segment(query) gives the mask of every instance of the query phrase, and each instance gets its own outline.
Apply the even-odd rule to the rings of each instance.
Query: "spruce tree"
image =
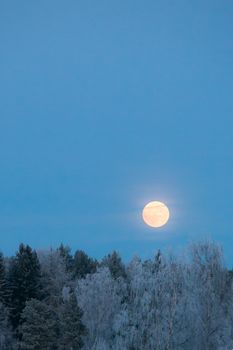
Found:
[[[73,267],[73,258],[70,252],[71,251],[70,247],[66,246],[65,247],[62,243],[58,249],[58,251],[60,255],[63,259],[64,260],[67,272],[71,272]]]
[[[26,302],[26,305],[22,313],[22,324],[20,327],[21,338],[20,344],[20,348],[24,350],[39,350],[46,349],[53,350],[57,349],[58,324],[56,312],[45,301],[41,301],[34,299],[30,299],[32,300]]]
[[[5,263],[4,258],[2,253],[0,251],[0,302],[5,305],[7,304],[8,293],[7,290],[7,283],[6,278]]]
[[[8,311],[6,307],[4,306],[2,302],[0,302],[0,349],[3,350],[10,350],[15,349],[16,342],[13,336],[13,335],[12,329],[9,323],[8,315]]]
[[[82,311],[78,306],[75,296],[72,294],[69,298],[56,307],[50,304],[46,300],[41,301],[34,299],[26,302],[26,306],[22,313],[22,324],[20,327],[20,332],[22,336],[20,343],[20,348],[24,350],[39,350],[43,349],[54,350],[78,350],[82,348],[83,344],[82,336],[86,335],[86,329],[82,323],[81,319],[82,315]]]
[[[126,276],[126,274],[125,267],[119,254],[115,251],[111,252],[113,253],[107,255],[103,260],[102,262],[102,266],[104,266],[108,267],[110,271],[113,278],[115,279],[119,277],[121,277],[125,278]]]
[[[84,278],[86,275],[91,273],[95,273],[98,265],[98,262],[95,260],[89,257],[88,256],[86,253],[80,250],[77,250],[74,256],[73,274],[74,278]]]
[[[25,307],[26,301],[32,298],[39,298],[41,293],[40,280],[40,265],[37,256],[36,252],[31,249],[28,245],[26,246],[20,243],[19,250],[16,255],[13,259],[10,265],[8,280],[10,292],[10,302],[11,306],[10,311],[10,318],[14,329],[18,327],[22,311]]]
[[[86,329],[81,320],[83,313],[77,304],[77,300],[74,294],[72,293],[68,300],[64,301],[59,310],[59,329],[60,327],[59,337],[58,350],[78,350],[82,348],[83,344],[82,337],[87,334]]]

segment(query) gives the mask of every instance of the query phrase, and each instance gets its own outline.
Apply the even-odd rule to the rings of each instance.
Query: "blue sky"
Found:
[[[36,248],[55,247],[62,242],[98,258],[115,249],[121,252],[125,260],[137,254],[148,258],[157,248],[178,250],[189,241],[210,237],[223,245],[229,264],[233,264],[231,252],[233,241],[233,137],[233,97],[233,3],[229,1],[169,1],[165,0],[147,1],[38,1],[12,1],[0,2],[0,98],[0,248],[6,254],[13,254],[22,240]],[[141,208],[150,200],[163,200],[170,208],[171,218],[167,225],[157,231],[145,226],[141,219]]]

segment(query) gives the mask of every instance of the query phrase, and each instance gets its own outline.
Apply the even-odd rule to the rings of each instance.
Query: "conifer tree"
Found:
[[[10,318],[14,329],[18,327],[19,323],[21,314],[25,306],[27,300],[29,300],[32,298],[39,298],[41,294],[40,281],[40,265],[37,256],[36,252],[31,249],[28,245],[26,246],[20,243],[19,250],[16,255],[13,259],[11,263],[9,273],[8,280],[10,292],[10,302],[11,306],[10,311]]]
[[[2,253],[0,251],[0,302],[6,305],[7,301],[8,294],[7,291],[7,283],[6,278],[5,263],[4,258]]]
[[[82,310],[78,306],[76,297],[72,292],[68,300],[65,300],[61,306],[59,312],[59,322],[60,332],[58,348],[60,350],[78,350],[82,348],[83,344],[82,336],[86,335],[87,331],[81,320],[83,314]]]
[[[20,333],[22,334],[22,338],[20,342],[20,348],[24,350],[39,350],[43,349],[56,350],[78,350],[82,348],[83,344],[82,336],[86,334],[86,329],[81,321],[82,312],[78,305],[75,297],[72,293],[69,298],[56,307],[45,300],[41,301],[34,299],[27,301],[21,317],[23,322],[20,328]]]
[[[26,302],[26,306],[22,313],[22,324],[20,327],[20,332],[22,336],[20,343],[20,348],[24,350],[37,350],[46,349],[53,350],[57,349],[58,325],[56,312],[45,301],[41,301],[34,299],[30,299],[32,300]]]
[[[64,260],[66,268],[67,271],[70,272],[72,271],[73,265],[73,258],[70,252],[71,251],[70,247],[66,246],[65,247],[62,243],[58,249],[58,251],[60,255]]]
[[[88,256],[86,253],[80,250],[77,250],[74,256],[74,261],[73,272],[74,278],[83,278],[88,274],[97,272],[96,271],[96,269],[98,265],[98,262],[95,260],[89,257]]]
[[[125,278],[126,276],[126,274],[125,267],[119,254],[115,251],[111,252],[113,253],[107,255],[103,260],[102,262],[102,266],[104,266],[108,267],[111,273],[112,277],[116,279],[116,278],[121,277]]]
[[[0,349],[3,350],[11,350],[15,349],[16,342],[13,336],[12,328],[11,327],[9,323],[8,315],[8,311],[6,307],[4,306],[2,302],[0,302]]]

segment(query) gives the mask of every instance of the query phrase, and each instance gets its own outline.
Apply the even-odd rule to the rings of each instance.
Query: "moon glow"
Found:
[[[158,201],[152,201],[147,204],[144,208],[142,214],[143,219],[146,224],[152,227],[157,228],[162,226],[166,224],[170,216],[168,207],[163,203]]]

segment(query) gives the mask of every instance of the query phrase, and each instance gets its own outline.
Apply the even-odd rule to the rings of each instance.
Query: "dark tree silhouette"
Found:
[[[8,283],[10,295],[10,319],[15,330],[18,326],[20,321],[21,314],[25,306],[26,302],[32,298],[40,298],[41,294],[41,281],[40,265],[35,251],[32,251],[31,247],[27,245],[20,244],[19,249],[16,255],[12,260],[10,264],[8,279]]]
[[[77,250],[74,256],[74,260],[73,273],[74,278],[83,278],[88,274],[96,272],[96,269],[98,265],[98,262],[95,260],[89,257],[88,256],[86,253],[80,250]]]

